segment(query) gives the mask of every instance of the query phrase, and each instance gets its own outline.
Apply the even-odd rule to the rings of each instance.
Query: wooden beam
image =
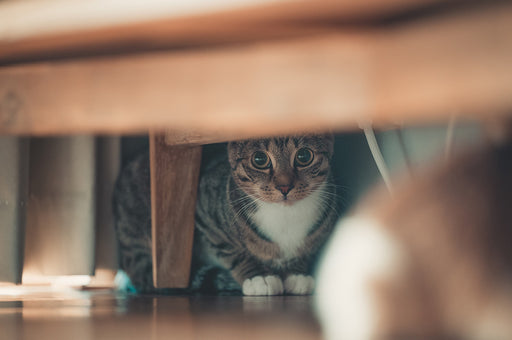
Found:
[[[153,281],[156,288],[170,287],[175,288],[184,288],[188,286],[192,253],[194,226],[195,207],[201,158],[201,146],[192,147],[184,146],[169,147],[165,144],[164,137],[153,133],[150,137],[150,145],[152,228],[153,274]]]
[[[90,55],[144,50],[149,49],[247,42],[257,39],[296,36],[321,30],[333,23],[358,23],[381,19],[431,5],[446,2],[446,0],[366,0],[362,1],[342,0],[200,0],[178,1],[154,0],[94,0],[82,1],[53,0],[42,2],[0,2],[0,63]]]
[[[202,133],[205,129],[222,132],[233,131],[270,130],[277,131],[298,125],[308,127],[313,114],[322,126],[326,121],[351,119],[350,112],[361,112],[361,105],[366,105],[366,90],[361,88],[367,65],[365,45],[360,46],[361,37],[342,34],[315,38],[197,51],[180,51],[114,58],[107,58],[6,67],[0,69],[0,133],[33,133],[37,134],[95,132],[140,132],[152,129],[175,128],[195,128]]]
[[[496,115],[512,114],[512,16],[512,5],[508,3],[494,8],[467,11],[454,15],[445,14],[433,20],[424,20],[411,23],[405,27],[393,27],[382,33],[376,40],[375,68],[371,78],[375,90],[373,99],[375,112],[375,116],[406,121],[411,120],[425,121],[440,120],[452,115],[486,118]]]
[[[119,57],[13,66],[0,68],[0,134],[41,134],[99,132],[143,132],[150,129],[183,131],[216,136],[247,136],[288,133],[316,129],[340,129],[356,127],[359,120],[370,120],[377,124],[393,122],[418,123],[443,121],[451,113],[480,118],[509,113],[512,108],[512,39],[512,4],[504,4],[484,9],[464,11],[371,31],[338,32],[305,38],[240,45],[214,49],[178,51]]]
[[[169,130],[165,132],[165,143],[170,146],[175,145],[199,145],[217,143],[225,142],[231,140],[238,140],[247,137],[247,135],[231,134],[214,134],[216,133],[207,134],[201,133],[197,131],[191,130]]]

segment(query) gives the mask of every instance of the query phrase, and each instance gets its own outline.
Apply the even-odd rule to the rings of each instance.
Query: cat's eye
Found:
[[[314,156],[312,151],[308,148],[302,148],[297,151],[297,152],[295,156],[295,162],[296,166],[299,166],[303,167],[309,165],[313,160]]]
[[[252,164],[255,168],[260,169],[266,169],[270,167],[271,166],[271,162],[269,157],[266,152],[260,151],[256,151],[252,156]]]

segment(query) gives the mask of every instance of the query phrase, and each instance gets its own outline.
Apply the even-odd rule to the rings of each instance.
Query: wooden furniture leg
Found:
[[[150,143],[151,190],[152,222],[153,272],[153,280],[155,288],[184,288],[188,286],[192,253],[195,208],[202,150],[202,146],[171,146],[165,143],[165,135],[150,134]]]

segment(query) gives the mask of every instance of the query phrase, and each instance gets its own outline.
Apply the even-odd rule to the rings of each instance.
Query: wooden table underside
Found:
[[[157,0],[147,2],[131,1],[131,6],[120,7],[116,0],[84,2],[56,2],[0,3],[0,133],[11,135],[29,134],[112,133],[152,132],[151,142],[154,272],[157,287],[187,285],[193,230],[193,215],[201,149],[200,144],[250,137],[298,132],[351,129],[361,123],[386,124],[412,124],[446,121],[449,115],[477,118],[501,117],[511,113],[512,104],[512,3],[508,1],[375,0],[355,1],[346,0],[260,1],[248,0],[234,4],[226,0],[213,2],[191,1],[187,5]]]

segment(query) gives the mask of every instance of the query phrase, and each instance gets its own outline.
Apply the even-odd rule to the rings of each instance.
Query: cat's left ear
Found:
[[[324,142],[329,154],[329,158],[332,158],[334,150],[334,134],[330,133],[325,133],[327,134],[322,135]]]

